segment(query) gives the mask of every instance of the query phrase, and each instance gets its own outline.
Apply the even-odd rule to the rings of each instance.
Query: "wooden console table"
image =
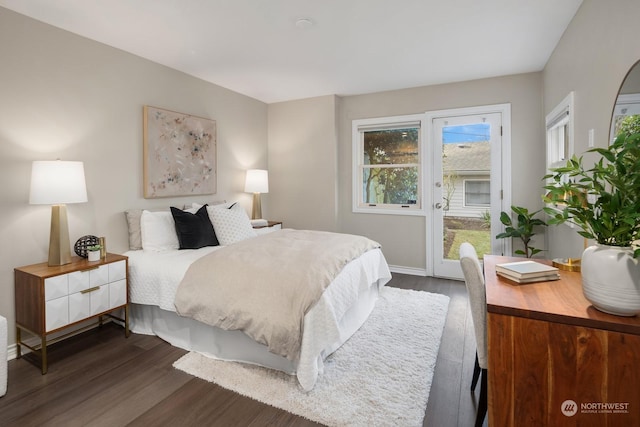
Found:
[[[488,255],[484,256],[488,318],[488,413],[490,426],[640,426],[640,321],[640,317],[620,317],[603,313],[595,309],[583,296],[580,273],[560,271],[561,280],[526,284],[517,284],[496,275],[495,264],[523,259]]]

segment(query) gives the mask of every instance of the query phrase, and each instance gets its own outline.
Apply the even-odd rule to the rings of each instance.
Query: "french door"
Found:
[[[427,215],[427,258],[427,266],[432,265],[433,276],[459,279],[463,278],[459,262],[458,248],[462,242],[467,241],[473,244],[480,258],[485,254],[509,253],[510,248],[503,247],[509,239],[494,239],[503,228],[499,219],[501,210],[508,211],[510,190],[503,183],[510,173],[508,144],[509,136],[505,134],[505,127],[509,134],[509,127],[504,125],[510,118],[510,109],[508,104],[493,106],[477,107],[428,113],[430,117],[431,133],[430,138],[432,175],[426,178],[426,187],[431,193],[431,208]]]

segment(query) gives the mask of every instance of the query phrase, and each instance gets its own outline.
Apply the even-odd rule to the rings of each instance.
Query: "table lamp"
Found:
[[[245,192],[249,192],[253,193],[253,202],[251,219],[258,219],[262,218],[260,193],[268,193],[268,170],[251,169],[246,172]]]
[[[45,204],[52,205],[48,266],[60,266],[71,262],[70,246],[67,215],[65,204],[87,202],[87,196],[83,163],[78,161],[33,161],[32,168],[29,204]]]

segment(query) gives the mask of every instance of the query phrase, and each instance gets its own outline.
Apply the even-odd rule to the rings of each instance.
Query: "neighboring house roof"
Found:
[[[480,172],[489,173],[490,169],[490,142],[459,143],[448,143],[443,145],[444,149],[443,166],[444,171],[455,171],[460,174],[472,172]]]

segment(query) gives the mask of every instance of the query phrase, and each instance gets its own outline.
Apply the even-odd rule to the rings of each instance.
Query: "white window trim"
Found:
[[[545,117],[546,141],[546,160],[547,170],[566,164],[566,161],[572,157],[574,153],[574,92],[572,91]],[[551,153],[553,147],[551,147],[552,142],[549,137],[549,132],[565,124],[567,125],[568,137],[568,144],[567,151],[564,159],[553,159]]]
[[[415,114],[413,115],[394,116],[368,119],[360,119],[352,121],[352,213],[358,213],[425,216],[424,175],[426,144],[426,119],[424,114]],[[419,203],[415,205],[402,205],[407,207],[399,207],[386,205],[366,206],[361,206],[360,201],[362,198],[362,182],[360,174],[360,168],[363,161],[363,154],[361,148],[361,138],[360,129],[364,127],[391,127],[410,122],[419,122],[420,126],[419,139],[418,144],[420,164],[418,166],[418,191]]]
[[[546,161],[547,174],[551,174],[551,168],[564,166],[567,162],[574,154],[574,123],[575,119],[574,100],[574,92],[572,91],[545,117]],[[551,157],[552,143],[549,137],[550,130],[551,131],[565,124],[567,125],[568,139],[568,148],[564,159],[556,160]],[[560,211],[564,208],[560,205],[548,203],[547,207]],[[547,185],[553,184],[553,180],[547,179]],[[571,228],[573,228],[572,222],[564,222]]]
[[[476,208],[480,208],[484,207],[491,206],[491,203],[485,204],[467,204],[466,199],[466,194],[467,196],[466,190],[467,182],[486,182],[490,184],[490,179],[481,179],[473,178],[471,179],[463,179],[463,183],[462,198],[463,196],[462,205],[463,207]]]

